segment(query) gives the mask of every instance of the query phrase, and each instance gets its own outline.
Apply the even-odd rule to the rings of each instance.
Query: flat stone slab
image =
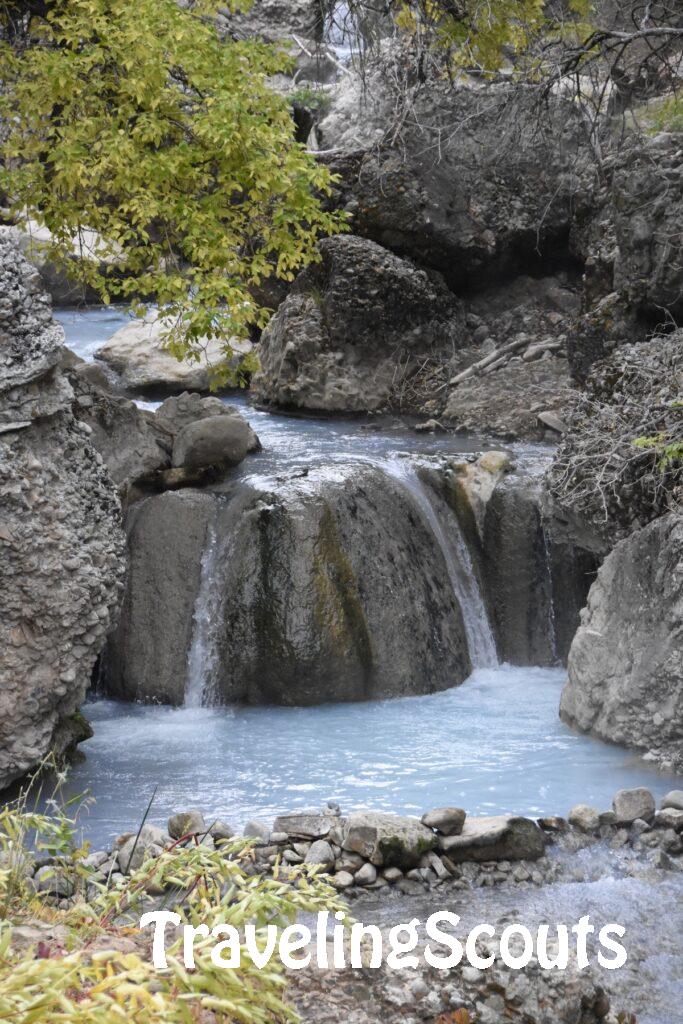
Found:
[[[536,860],[544,854],[546,843],[544,835],[536,823],[527,818],[510,815],[475,818],[467,817],[461,835],[439,838],[439,846],[454,864],[469,861],[524,860]]]
[[[275,820],[272,831],[278,833],[287,833],[288,835],[307,839],[318,839],[326,837],[334,825],[340,825],[343,820],[333,814],[325,815],[312,812],[300,812],[277,816]]]

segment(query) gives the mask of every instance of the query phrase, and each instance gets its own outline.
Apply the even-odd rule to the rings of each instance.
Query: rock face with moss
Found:
[[[90,428],[72,415],[73,391],[58,366],[62,332],[54,320],[36,270],[5,240],[0,246],[0,673],[0,786],[5,786],[34,766],[52,749],[60,753],[82,738],[88,727],[78,713],[96,660],[118,608],[123,578],[123,537],[117,493],[100,457],[90,442]]]
[[[455,301],[446,288],[439,274],[422,270],[368,240],[352,236],[338,236],[320,242],[322,261],[301,273],[263,335],[260,352],[261,372],[255,380],[260,399],[282,406],[334,412],[354,412],[379,409],[389,403],[392,393],[429,350],[448,352],[458,336]]]
[[[609,740],[644,750],[652,750],[658,761],[683,768],[683,515],[671,514],[659,519],[620,542],[605,560],[591,589],[587,606],[569,654],[569,680],[562,695],[561,716],[571,724]]]
[[[443,556],[427,523],[401,486],[376,467],[342,467],[308,474],[270,487],[257,481],[233,486],[227,495],[192,492],[151,498],[139,504],[130,518],[130,570],[121,623],[110,644],[107,659],[107,686],[114,695],[182,703],[187,679],[191,685],[203,674],[207,698],[219,702],[274,703],[300,705],[434,692],[464,681],[471,668],[461,612]]]

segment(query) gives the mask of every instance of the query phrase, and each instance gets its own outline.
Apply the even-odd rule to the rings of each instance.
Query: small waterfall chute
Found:
[[[449,509],[449,530],[445,529],[426,486],[413,465],[407,459],[393,459],[383,465],[384,470],[408,492],[429,528],[444,558],[454,595],[461,609],[472,668],[493,668],[499,665],[494,637],[484,600],[466,541],[455,513]]]
[[[200,582],[194,609],[192,638],[187,657],[187,670],[184,703],[184,707],[203,707],[210,703],[216,688],[216,679],[220,660],[217,633],[221,610],[221,590],[217,582],[220,559],[223,554],[223,546],[219,540],[216,518],[209,527],[201,565]]]

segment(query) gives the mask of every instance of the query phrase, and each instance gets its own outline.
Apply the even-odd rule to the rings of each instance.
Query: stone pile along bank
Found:
[[[419,819],[384,812],[356,811],[345,816],[333,801],[318,811],[300,811],[279,815],[270,827],[257,818],[247,823],[239,836],[226,821],[209,818],[196,808],[171,815],[165,828],[145,822],[139,830],[121,834],[110,849],[92,852],[84,861],[93,893],[99,884],[111,884],[162,854],[171,844],[200,842],[235,855],[234,840],[247,840],[252,852],[247,870],[253,874],[276,872],[281,879],[298,878],[301,870],[312,866],[328,875],[333,886],[352,899],[370,893],[416,895],[445,885],[456,890],[501,885],[539,885],[573,878],[567,861],[551,856],[555,848],[571,854],[601,842],[611,852],[627,850],[642,870],[683,871],[683,791],[674,790],[662,799],[659,810],[651,793],[644,788],[616,792],[611,810],[601,812],[585,804],[574,806],[565,817],[544,817],[536,820],[510,814],[490,817],[470,817],[462,808],[447,807],[430,810]],[[57,861],[43,857],[34,871],[35,888],[60,904],[74,898],[73,885],[66,886]]]

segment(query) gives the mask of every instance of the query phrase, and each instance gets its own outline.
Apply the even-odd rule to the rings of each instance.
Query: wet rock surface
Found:
[[[35,766],[50,750],[60,754],[88,735],[88,727],[78,710],[84,698],[95,662],[117,613],[123,584],[123,537],[120,506],[115,486],[91,440],[91,428],[72,414],[73,391],[58,365],[63,334],[53,319],[37,273],[8,241],[0,241],[0,318],[3,324],[0,345],[0,535],[2,584],[0,588],[0,656],[3,682],[0,697],[0,786],[5,786]]]
[[[196,601],[211,604],[205,632],[194,638],[210,648],[196,671],[205,673],[208,702],[312,704],[330,700],[355,700],[440,690],[460,682],[469,674],[470,664],[460,607],[454,595],[447,567],[428,527],[406,493],[379,469],[353,467],[325,476],[311,472],[280,487],[237,485],[223,497],[192,492],[147,499],[131,518],[129,541],[131,559],[121,624],[110,645],[107,689],[112,694],[182,703]],[[200,563],[210,523],[214,539],[211,565],[206,565],[206,593],[199,594]],[[413,579],[410,602],[393,600],[409,577]]]
[[[103,660],[104,679],[110,692],[124,699],[134,700],[143,697],[174,703],[183,703],[187,654],[191,641],[195,597],[199,586],[202,555],[213,510],[212,497],[191,490],[160,495],[140,501],[127,514],[127,581],[119,622],[109,640]]]

